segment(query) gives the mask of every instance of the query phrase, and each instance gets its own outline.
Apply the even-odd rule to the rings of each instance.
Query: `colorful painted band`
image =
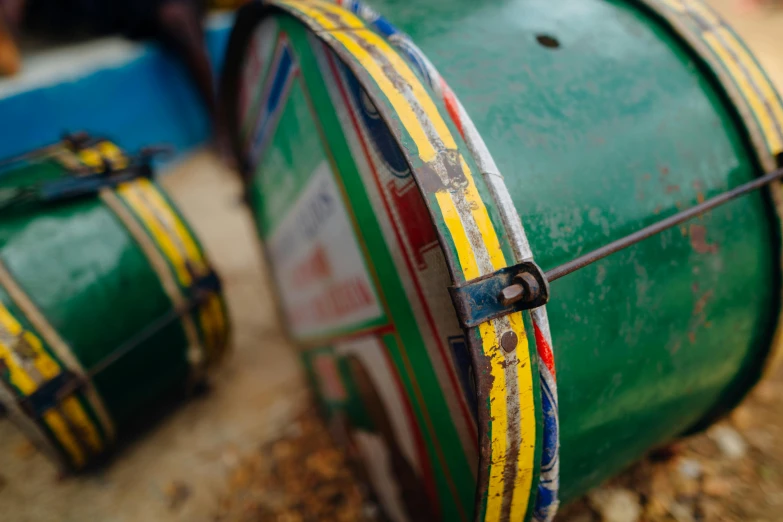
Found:
[[[456,96],[431,62],[406,33],[400,31],[373,9],[356,0],[336,0],[337,4],[342,6],[361,17],[383,35],[402,53],[407,56],[432,90],[444,104],[452,121],[464,139],[495,198],[505,226],[510,238],[517,261],[534,258],[522,224],[511,200],[502,177],[484,142],[466,111]],[[536,346],[539,357],[542,407],[544,411],[543,449],[539,487],[534,514],[536,520],[549,522],[554,518],[558,507],[559,467],[559,426],[554,358],[550,331],[545,306],[531,312],[536,337]]]
[[[13,315],[7,306],[0,304],[0,358],[3,362],[3,371],[8,372],[4,377],[16,396],[14,401],[20,401],[38,391],[45,383],[61,374],[67,367],[53,355],[50,347],[45,346],[40,335],[28,328],[23,327],[20,318]],[[91,456],[100,453],[108,443],[107,432],[113,434],[113,427],[109,424],[109,430],[102,430],[93,419],[93,415],[87,409],[86,405],[94,401],[86,402],[83,394],[76,394],[68,397],[57,405],[46,409],[39,420],[31,419],[51,435],[51,439],[43,439],[43,441],[53,440],[60,450],[51,453],[63,455],[65,467],[82,468],[87,464]],[[7,288],[7,272],[2,268],[3,287]]]
[[[291,0],[271,3],[287,10],[301,19],[346,62],[356,75],[387,121],[398,118],[402,125],[398,139],[409,164],[422,166],[412,170],[430,205],[430,211],[446,242],[443,246],[455,280],[469,280],[509,265],[503,246],[477,187],[470,158],[463,156],[458,137],[453,134],[447,118],[443,117],[436,102],[403,57],[360,19],[348,11],[328,2]],[[478,347],[480,367],[487,372],[478,371],[479,388],[486,388],[486,401],[483,409],[482,445],[487,447],[487,461],[480,464],[479,481],[483,489],[477,512],[478,518],[484,520],[521,519],[528,513],[530,494],[538,471],[535,467],[537,445],[533,378],[535,362],[531,355],[520,313],[481,325],[470,336],[471,344]],[[507,353],[499,348],[499,337],[510,331],[516,332],[519,343],[515,352]],[[407,136],[411,145],[403,144]]]

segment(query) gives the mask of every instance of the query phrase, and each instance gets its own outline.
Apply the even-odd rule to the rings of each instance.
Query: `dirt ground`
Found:
[[[567,522],[774,522],[783,520],[783,422],[783,372],[782,368],[757,387],[748,399],[728,418],[703,433],[652,454],[603,486],[561,510],[557,520]],[[232,471],[227,492],[221,498],[215,522],[278,522],[333,521],[345,522],[374,521],[378,515],[371,505],[362,502],[360,484],[353,480],[340,452],[336,450],[320,419],[311,411],[302,415],[279,440],[265,445],[244,458]]]

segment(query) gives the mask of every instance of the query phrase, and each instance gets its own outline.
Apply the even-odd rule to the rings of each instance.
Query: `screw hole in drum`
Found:
[[[560,43],[558,39],[550,35],[546,34],[536,34],[536,39],[541,46],[552,49],[556,49],[560,47]]]

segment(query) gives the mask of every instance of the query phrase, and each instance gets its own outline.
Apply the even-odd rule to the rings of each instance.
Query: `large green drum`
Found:
[[[250,202],[269,259],[287,327],[299,346],[316,394],[331,425],[361,464],[389,520],[552,520],[559,502],[568,502],[654,448],[708,424],[739,401],[770,361],[780,306],[780,226],[770,191],[753,193],[636,244],[547,285],[543,272],[678,212],[775,169],[783,147],[783,106],[764,74],[734,33],[697,0],[519,0],[410,2],[383,0],[373,10],[352,1],[277,0],[249,5],[239,13],[229,47],[223,93]]]
[[[149,179],[152,172],[146,160],[127,156],[109,141],[80,136],[0,165],[0,404],[13,422],[64,469],[80,469],[94,462],[142,416],[160,408],[163,399],[201,381],[209,367],[219,360],[226,346],[227,319],[217,279],[196,237],[162,191]]]

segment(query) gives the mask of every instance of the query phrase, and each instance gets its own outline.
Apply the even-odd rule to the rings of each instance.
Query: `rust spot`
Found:
[[[669,173],[669,168],[666,166],[662,166],[658,168],[662,176],[667,176]]]
[[[702,295],[695,303],[693,311],[693,315],[699,315],[703,313],[706,306],[708,302],[712,297],[714,293],[711,289]]]
[[[665,193],[667,194],[671,194],[680,191],[680,187],[677,185],[667,185],[665,189]]]
[[[695,180],[693,183],[693,188],[696,190],[697,194],[697,203],[701,203],[705,200],[703,183],[699,180]]]
[[[702,254],[710,253],[714,254],[718,252],[718,245],[714,243],[708,243],[706,239],[706,229],[703,225],[691,224],[690,227],[690,239],[691,245],[695,252]]]
[[[688,334],[688,338],[691,344],[695,344],[696,340],[695,332],[694,331],[690,331]]]
[[[644,181],[645,180],[646,181],[651,179],[651,174],[649,173],[644,173],[642,177]]]
[[[655,215],[661,214],[660,213],[662,209],[661,205],[657,205],[653,211]]]

